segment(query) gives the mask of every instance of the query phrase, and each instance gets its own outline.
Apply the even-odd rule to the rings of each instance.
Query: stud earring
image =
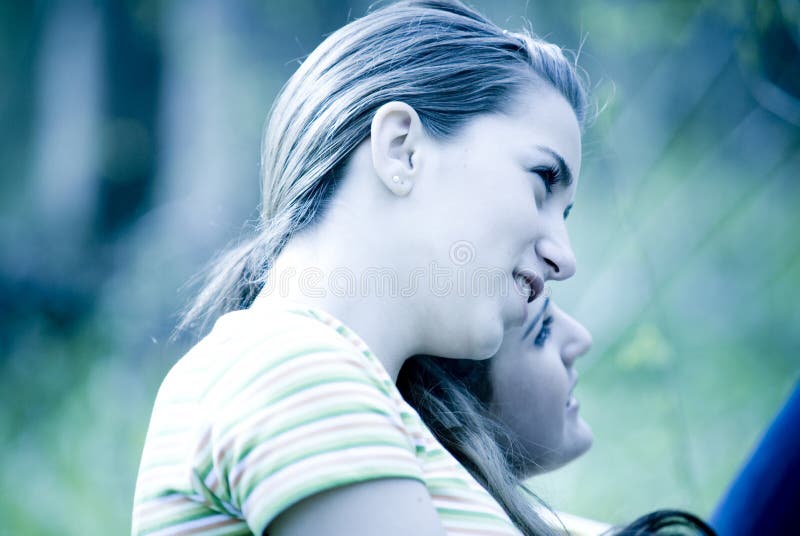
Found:
[[[392,178],[392,181],[395,183],[399,183],[400,181],[400,177],[398,175],[394,175]]]

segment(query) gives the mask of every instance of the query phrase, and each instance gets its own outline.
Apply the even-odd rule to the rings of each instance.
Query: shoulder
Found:
[[[261,310],[249,310],[227,315],[219,321],[210,335],[212,352],[220,362],[213,388],[209,394],[216,402],[233,397],[240,401],[250,396],[262,397],[262,402],[275,402],[312,388],[317,395],[324,389],[331,398],[338,394],[367,395],[390,399],[393,385],[378,361],[350,338],[345,327],[317,311],[299,308],[265,308]]]
[[[226,319],[215,327],[215,345],[235,344],[238,349],[235,356],[228,356],[226,366],[204,398],[209,428],[207,483],[215,492],[229,496],[232,503],[244,513],[248,523],[258,533],[278,514],[299,501],[324,491],[361,482],[384,479],[423,480],[414,442],[391,390],[385,383],[388,377],[370,353],[362,351],[356,341],[349,338],[346,328],[308,311],[284,310],[248,311]]]

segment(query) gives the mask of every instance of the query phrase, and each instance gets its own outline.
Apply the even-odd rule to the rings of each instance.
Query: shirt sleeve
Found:
[[[292,322],[291,328],[282,330],[279,337],[270,337],[231,367],[220,381],[222,396],[217,392],[210,435],[210,467],[206,474],[200,474],[206,489],[213,489],[240,512],[254,534],[261,534],[277,515],[302,499],[335,487],[381,478],[409,478],[424,481],[413,441],[403,423],[398,406],[363,355],[333,330],[313,319],[305,318]]]

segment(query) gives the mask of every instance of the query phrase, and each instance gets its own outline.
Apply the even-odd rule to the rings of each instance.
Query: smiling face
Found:
[[[579,404],[573,393],[577,377],[574,367],[575,360],[588,351],[591,344],[591,335],[583,326],[545,298],[531,304],[531,318],[529,324],[508,331],[499,352],[491,359],[490,372],[492,399],[490,404],[491,412],[513,431],[527,460],[521,470],[525,477],[551,470],[561,466],[586,452],[592,444],[592,431],[579,414]]]
[[[425,230],[411,249],[446,268],[454,288],[432,296],[440,302],[428,306],[426,337],[433,341],[431,354],[465,358],[485,358],[496,352],[508,327],[521,324],[526,318],[531,291],[541,292],[544,280],[570,278],[576,267],[565,224],[576,191],[581,162],[580,128],[574,112],[563,96],[549,86],[538,84],[518,93],[505,113],[479,116],[465,125],[455,137],[442,141],[431,139],[421,144],[409,161],[422,163],[409,196],[418,200],[403,221]]]

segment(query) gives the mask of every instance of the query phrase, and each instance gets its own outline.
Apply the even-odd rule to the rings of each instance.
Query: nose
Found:
[[[562,359],[566,367],[571,367],[577,358],[587,353],[591,347],[592,343],[592,337],[589,331],[581,324],[576,320],[568,315],[564,314],[566,327],[568,335],[562,348]]]
[[[545,279],[558,280],[564,280],[573,276],[576,271],[576,259],[563,223],[559,232],[552,233],[539,239],[536,244],[536,253],[541,260],[548,268],[549,274],[545,274]]]

